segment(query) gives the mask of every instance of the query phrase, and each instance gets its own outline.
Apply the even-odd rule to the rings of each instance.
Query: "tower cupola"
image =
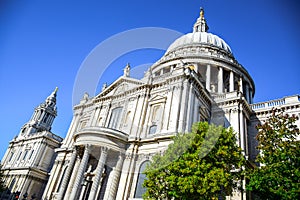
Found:
[[[42,103],[37,107],[36,107],[34,112],[30,120],[21,128],[20,135],[22,136],[26,136],[34,134],[38,132],[47,131],[51,131],[51,127],[54,119],[57,116],[56,99],[58,88],[56,87],[54,91],[47,97],[44,103]]]

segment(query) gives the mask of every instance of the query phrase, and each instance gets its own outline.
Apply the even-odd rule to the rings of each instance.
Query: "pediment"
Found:
[[[152,97],[149,99],[149,102],[155,103],[160,102],[165,102],[167,97],[165,96],[160,95],[156,95]]]
[[[96,98],[104,97],[115,96],[125,93],[127,91],[131,90],[144,84],[146,84],[145,83],[139,80],[131,78],[125,77],[121,77],[118,79],[110,85],[99,94],[98,94]]]

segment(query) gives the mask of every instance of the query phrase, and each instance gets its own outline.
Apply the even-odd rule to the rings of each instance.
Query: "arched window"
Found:
[[[146,174],[144,174],[144,171],[148,163],[150,163],[150,161],[146,161],[142,163],[140,167],[138,177],[135,193],[134,198],[142,198],[143,194],[146,192],[146,188],[144,186],[143,188],[143,183],[146,178]]]
[[[117,129],[117,127],[118,127],[121,115],[122,107],[118,107],[114,109],[113,108],[111,115],[109,123],[109,127],[108,125],[109,128]]]
[[[154,134],[155,134],[157,129],[157,125],[152,125],[149,129],[149,135]]]

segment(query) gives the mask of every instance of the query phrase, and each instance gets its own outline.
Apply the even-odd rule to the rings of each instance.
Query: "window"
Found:
[[[119,124],[121,114],[122,108],[123,107],[118,107],[114,109],[113,108],[111,115],[109,123],[109,127],[108,125],[109,128],[117,129],[117,128]]]
[[[43,121],[45,124],[47,120],[49,115],[50,114],[46,113],[43,119]]]
[[[151,163],[148,161],[146,161],[141,164],[138,176],[138,178],[137,182],[136,189],[134,197],[137,198],[142,198],[142,195],[146,192],[146,188],[144,186],[143,188],[143,183],[146,178],[146,174],[143,173],[148,163]]]
[[[31,151],[31,153],[28,159],[30,160],[31,159],[34,152],[33,148]]]
[[[152,122],[158,122],[160,120],[161,116],[161,106],[159,105],[157,105],[153,107]]]
[[[162,71],[158,71],[154,73],[155,77],[158,76],[160,76],[161,72]]]
[[[152,125],[149,130],[149,134],[155,134],[157,129],[157,125]]]
[[[20,159],[22,152],[20,152],[17,159],[18,161]]]
[[[25,160],[27,156],[29,150],[27,149],[26,149],[22,160]]]
[[[169,73],[171,71],[171,67],[170,66],[168,67],[163,68],[163,73],[166,74],[164,73]]]
[[[9,161],[7,162],[11,162],[12,158],[13,158],[14,152],[11,152],[10,155]]]

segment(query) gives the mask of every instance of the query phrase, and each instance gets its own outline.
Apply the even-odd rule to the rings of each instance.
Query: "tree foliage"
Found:
[[[210,125],[206,122],[200,122],[193,125],[192,133],[184,134],[180,134],[175,137],[173,142],[163,154],[154,156],[150,165],[148,165],[145,171],[147,179],[144,182],[144,186],[148,189],[144,195],[144,199],[180,199],[184,200],[203,199],[216,199],[221,196],[230,195],[235,187],[237,188],[242,175],[242,167],[245,161],[240,149],[236,143],[236,137],[232,129],[227,129]]]
[[[257,148],[260,152],[256,160],[259,164],[260,162],[262,167],[253,169],[249,174],[249,184],[247,185],[247,189],[254,192],[263,199],[300,199],[299,193],[300,191],[300,141],[296,139],[299,135],[299,129],[295,124],[297,117],[284,114],[274,109],[271,116],[264,124],[257,126],[258,132],[257,136],[258,144]]]

